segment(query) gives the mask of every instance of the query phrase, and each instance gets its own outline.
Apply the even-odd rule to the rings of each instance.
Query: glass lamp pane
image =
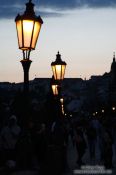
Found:
[[[56,75],[56,79],[59,80],[61,79],[61,65],[56,65],[55,67]]]
[[[57,77],[56,76],[56,71],[55,66],[56,65],[52,66],[53,76],[54,74],[54,76],[55,81]]]
[[[31,41],[33,29],[34,23],[34,21],[28,20],[23,20],[23,29],[24,43],[24,49],[26,49],[30,48]]]
[[[17,21],[16,22],[17,33],[18,39],[19,48],[21,48],[23,44],[22,43],[22,22],[23,21],[19,20]]]
[[[64,79],[65,71],[66,65],[62,65],[62,68],[61,79]]]
[[[41,26],[41,24],[39,22],[35,21],[34,29],[33,36],[32,43],[31,47],[34,49],[35,49],[36,43],[40,32]]]

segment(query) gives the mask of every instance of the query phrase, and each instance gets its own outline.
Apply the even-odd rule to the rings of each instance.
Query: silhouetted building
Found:
[[[103,106],[111,104],[115,105],[116,103],[116,64],[115,53],[113,56],[113,61],[111,64],[111,68],[109,72],[106,72],[102,75],[92,75],[90,79],[88,80],[84,80],[80,78],[65,78],[62,84],[62,94],[64,98],[65,102],[65,106],[69,112],[80,111],[80,110],[84,111],[88,111],[92,112],[92,111],[102,107]],[[45,108],[47,99],[49,99],[48,96],[50,88],[50,82],[51,78],[35,78],[34,80],[30,80],[29,85],[31,101],[32,108],[36,111],[40,111],[41,109]],[[12,102],[16,94],[22,91],[23,83],[18,83],[0,82],[0,97],[2,102],[8,104],[8,106],[13,104],[12,103]]]

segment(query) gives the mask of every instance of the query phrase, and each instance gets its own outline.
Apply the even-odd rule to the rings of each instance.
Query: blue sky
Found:
[[[39,38],[37,43],[36,50],[32,51],[31,56],[32,63],[30,69],[30,81],[36,77],[52,77],[51,62],[55,60],[57,52],[60,51],[62,58],[67,64],[66,72],[65,77],[75,77],[90,78],[91,75],[101,75],[105,72],[109,72],[113,56],[113,52],[116,51],[116,1],[112,0],[70,0],[72,1],[64,0],[33,0],[35,6],[36,14],[39,15],[40,14],[44,22],[40,34]],[[22,58],[22,52],[18,48],[16,29],[14,20],[17,14],[24,11],[25,7],[26,0],[6,0],[2,1],[0,1],[0,42],[0,81],[19,82],[23,81],[23,70],[20,61]]]

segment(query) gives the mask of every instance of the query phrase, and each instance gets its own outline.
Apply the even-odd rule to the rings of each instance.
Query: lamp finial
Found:
[[[113,60],[115,63],[115,52],[113,52]]]
[[[56,60],[61,60],[61,56],[58,50],[56,57]]]

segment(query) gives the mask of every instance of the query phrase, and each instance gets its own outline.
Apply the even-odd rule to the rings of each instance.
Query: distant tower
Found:
[[[111,86],[114,87],[116,86],[116,64],[115,53],[114,51],[113,57],[113,61],[111,65]]]
[[[116,62],[115,53],[114,51],[113,57],[113,61],[111,65],[110,78],[110,98],[112,99],[110,99],[113,104],[115,103],[116,105]]]

